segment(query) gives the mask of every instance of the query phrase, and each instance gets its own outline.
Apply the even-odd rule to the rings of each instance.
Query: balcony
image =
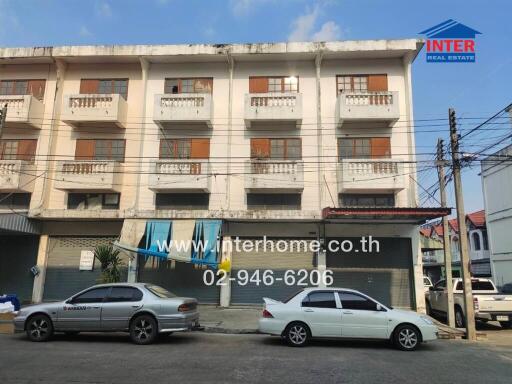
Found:
[[[342,93],[338,95],[336,107],[336,120],[340,127],[346,122],[382,122],[387,123],[390,127],[399,119],[400,115],[399,107],[398,92],[370,92],[366,93]]]
[[[155,95],[153,118],[154,121],[163,128],[179,124],[196,124],[200,126],[205,126],[211,129],[213,110],[212,94],[206,93],[204,94],[165,94]]]
[[[39,129],[41,128],[44,115],[44,104],[39,100],[33,96],[29,95],[0,95],[0,106],[2,107],[7,103],[6,127],[23,127]]]
[[[121,95],[117,94],[81,94],[77,95],[64,95],[64,104],[61,116],[61,120],[70,125],[76,128],[83,126],[91,127],[110,128],[125,128],[127,117],[127,103]]]
[[[56,189],[73,191],[104,192],[114,191],[117,192],[121,190],[122,185],[122,171],[120,163],[112,160],[95,160],[91,161],[83,160],[73,160],[69,161],[61,161],[57,162],[57,168],[55,186]]]
[[[304,169],[302,160],[247,160],[245,166],[245,189],[250,192],[281,192],[302,191],[304,188]]]
[[[369,159],[343,159],[338,165],[338,191],[341,192],[381,192],[398,191],[405,188],[405,183],[403,167],[403,163],[397,160]]]
[[[188,192],[186,191],[196,192],[200,191],[205,192],[209,192],[211,183],[210,172],[210,164],[208,160],[190,159],[167,159],[165,160],[157,160],[149,177],[149,188],[158,192]]]
[[[253,94],[246,94],[245,99],[245,114],[244,116],[247,127],[251,127],[252,123],[261,123],[265,124],[272,123],[288,123],[294,126],[300,126],[302,119],[302,95],[299,93],[255,93]]]
[[[34,178],[36,177],[34,164],[23,160],[0,160],[0,192],[4,193],[17,192],[32,192],[34,187]]]

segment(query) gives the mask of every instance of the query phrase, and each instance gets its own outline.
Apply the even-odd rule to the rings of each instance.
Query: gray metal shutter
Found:
[[[61,300],[67,298],[80,291],[90,286],[97,284],[101,273],[100,266],[96,259],[93,271],[80,271],[79,267],[81,252],[83,250],[93,250],[96,246],[104,244],[111,244],[117,237],[51,237],[49,243],[47,268],[45,281],[44,300]],[[126,281],[127,275],[127,257],[122,252],[119,256],[124,257],[124,265],[122,269],[121,281]]]
[[[179,262],[172,263],[171,261],[157,259],[152,257],[146,258],[143,256],[139,256],[139,270],[138,281],[155,284],[165,288],[179,296],[190,297],[196,298],[201,303],[219,303],[220,297],[220,287],[215,285],[209,286],[204,284],[203,279],[204,269],[195,265],[189,263]]]
[[[333,270],[334,287],[355,289],[364,293],[387,305],[399,308],[412,308],[414,300],[413,292],[412,251],[410,239],[398,238],[374,238],[380,243],[380,252],[363,252],[358,248],[360,244],[360,238],[336,239],[337,240],[351,240],[354,245],[354,250],[348,253],[327,251],[327,269]]]
[[[39,236],[19,236],[0,236],[0,294],[16,294],[21,302],[30,302],[32,298],[33,282],[34,278],[29,269],[36,264],[39,240]]]
[[[287,286],[284,281],[284,277],[286,270],[296,270],[303,269],[310,270],[315,268],[315,255],[309,251],[309,245],[311,240],[301,240],[307,242],[306,251],[304,251],[304,246],[299,247],[296,242],[293,250],[289,245],[288,252],[272,252],[268,246],[266,253],[261,248],[257,251],[243,252],[241,248],[237,251],[234,246],[232,257],[232,269],[231,278],[236,279],[231,282],[231,304],[263,304],[263,297],[269,297],[278,300],[283,300],[304,287],[296,286]],[[265,270],[273,270],[274,284],[267,286],[261,282],[259,286],[250,282],[246,285],[240,285],[237,276],[240,270],[246,270],[251,277],[256,270],[259,270],[261,279]],[[300,239],[282,239],[287,242],[296,241]],[[309,283],[309,277],[306,281]]]

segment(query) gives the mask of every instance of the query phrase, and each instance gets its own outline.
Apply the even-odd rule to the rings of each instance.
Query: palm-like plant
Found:
[[[98,245],[94,250],[94,257],[100,262],[101,266],[101,272],[100,283],[112,283],[119,282],[121,278],[120,267],[124,264],[119,256],[120,250],[114,249],[112,245]]]

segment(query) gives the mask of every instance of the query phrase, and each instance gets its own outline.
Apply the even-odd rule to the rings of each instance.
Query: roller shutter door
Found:
[[[268,248],[266,253],[261,249],[248,252],[243,252],[240,248],[239,253],[233,246],[232,265],[232,270],[231,277],[235,279],[231,284],[231,304],[263,304],[263,297],[269,297],[278,300],[283,300],[301,288],[303,288],[296,285],[290,286],[285,284],[284,277],[286,270],[293,270],[296,272],[301,269],[309,270],[316,268],[316,258],[313,252],[309,251],[310,240],[303,240],[308,244],[306,249],[295,246],[293,250],[289,245],[287,252],[272,252]],[[260,270],[260,278],[266,269],[273,270],[274,283],[267,286],[261,282],[257,285],[250,282],[245,285],[240,285],[237,276],[240,270],[246,270],[251,277],[256,270]],[[294,240],[287,239],[282,241],[289,243]],[[309,284],[309,275],[307,281]]]
[[[398,238],[373,238],[380,243],[380,252],[370,252],[355,251],[360,245],[360,238],[349,238],[345,239],[329,239],[327,240],[350,240],[354,245],[354,251],[345,253],[327,251],[327,269],[333,270],[334,286],[355,289],[364,293],[387,305],[399,308],[412,308],[414,301],[414,288],[412,266],[412,251],[410,239]]]
[[[179,262],[172,263],[171,261],[161,260],[152,257],[146,258],[139,255],[139,272],[138,281],[155,284],[165,288],[179,296],[191,297],[195,298],[201,303],[209,303],[218,304],[220,297],[220,287],[216,285],[208,286],[204,284],[203,279],[204,269],[189,263]]]
[[[45,282],[44,296],[44,300],[61,300],[67,298],[80,291],[90,286],[97,284],[100,277],[101,271],[99,263],[95,260],[93,271],[79,271],[81,252],[83,250],[93,250],[97,245],[111,244],[118,237],[51,237],[49,241],[47,266]],[[124,265],[121,271],[121,281],[126,281],[127,275],[127,257],[122,252],[119,256],[123,257]]]

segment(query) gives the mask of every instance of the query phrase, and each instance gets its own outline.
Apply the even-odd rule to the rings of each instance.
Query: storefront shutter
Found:
[[[378,75],[369,75],[368,78],[368,91],[387,91],[388,89],[388,82],[387,75],[385,74],[380,74]]]
[[[40,100],[42,100],[44,96],[46,80],[29,80],[28,83],[28,88],[27,92],[31,95],[35,97]]]
[[[391,156],[390,143],[390,138],[371,138],[371,157],[374,158],[387,158]]]
[[[95,145],[95,140],[87,139],[79,139],[76,142],[75,160],[92,160],[94,159]]]
[[[270,139],[266,138],[254,138],[252,139],[251,140],[251,158],[269,158],[270,156]]]
[[[191,139],[191,156],[189,156],[193,159],[208,159],[209,157],[210,141],[208,138],[193,138],[195,139]]]
[[[32,161],[30,162],[34,161],[35,154],[37,145],[37,140],[33,140],[23,139],[24,140],[19,140],[18,143],[17,156],[19,160]]]
[[[267,93],[268,91],[268,78],[264,77],[250,77],[249,80],[249,93]]]
[[[80,85],[80,93],[83,94],[94,94],[98,93],[99,85],[99,80],[97,79],[82,79]]]

